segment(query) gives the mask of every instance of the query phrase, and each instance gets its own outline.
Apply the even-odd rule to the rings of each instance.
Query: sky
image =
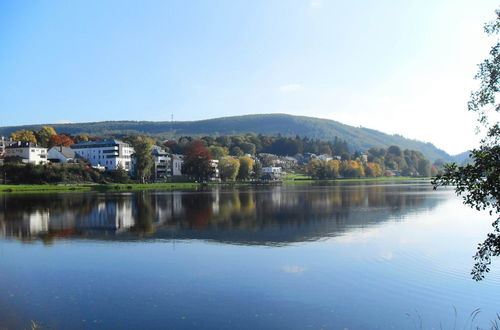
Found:
[[[118,120],[171,120],[193,120],[258,113],[284,113],[331,119],[350,125],[370,128],[432,143],[450,153],[455,154],[477,146],[480,136],[475,134],[475,115],[466,111],[469,94],[479,84],[473,79],[478,65],[485,57],[496,40],[483,32],[484,23],[493,19],[499,3],[489,0],[350,1],[322,0],[188,0],[170,1],[84,0],[60,1],[56,0],[16,1],[0,0],[0,126],[29,124]]]

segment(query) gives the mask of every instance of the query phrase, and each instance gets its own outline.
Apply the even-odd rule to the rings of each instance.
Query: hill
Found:
[[[373,129],[349,126],[336,121],[302,116],[295,116],[284,114],[261,114],[257,115],[250,115],[227,117],[195,121],[156,122],[150,121],[113,121],[82,123],[52,124],[46,124],[54,127],[58,133],[87,134],[95,136],[118,136],[126,134],[152,135],[158,137],[170,137],[172,132],[175,136],[189,135],[193,136],[210,135],[233,135],[249,133],[254,133],[266,135],[298,136],[306,136],[312,138],[331,140],[336,136],[348,142],[350,148],[354,150],[366,150],[372,147],[387,147],[391,145],[397,145],[404,149],[420,150],[431,161],[440,158],[446,161],[454,161],[453,157],[442,150],[437,148],[432,144],[406,138],[400,135],[390,135]],[[7,135],[19,129],[32,129],[37,130],[43,125],[32,125],[0,127],[0,135]]]

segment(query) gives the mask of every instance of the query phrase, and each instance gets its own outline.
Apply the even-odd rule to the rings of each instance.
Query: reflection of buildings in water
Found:
[[[135,223],[133,216],[132,205],[131,199],[123,199],[116,201],[100,201],[97,206],[87,215],[81,218],[76,222],[75,229],[78,230],[99,229],[121,231],[125,230],[133,226]]]
[[[128,199],[116,201],[101,201],[89,212],[83,215],[78,214],[78,210],[50,211],[50,209],[38,210],[16,214],[16,218],[12,219],[6,219],[4,213],[0,222],[0,234],[5,237],[13,237],[28,238],[43,234],[53,234],[57,236],[64,235],[70,235],[76,231],[83,231],[93,229],[103,230],[124,231],[134,225],[134,219],[132,215],[132,201]]]
[[[220,200],[220,189],[215,189],[212,193],[212,210],[213,214],[217,214],[221,211],[219,210]]]
[[[22,238],[40,234],[48,232],[49,228],[49,211],[41,211],[37,210],[30,213],[25,212],[21,216],[17,221],[2,221],[0,227],[2,236],[7,237],[18,237]]]
[[[67,196],[65,202],[58,206],[47,205],[45,201],[41,202],[28,213],[23,213],[21,203],[13,203],[12,212],[0,212],[0,231],[5,236],[27,237],[47,233],[53,236],[68,236],[85,233],[87,237],[109,236],[115,234],[127,239],[146,233],[148,237],[165,238],[208,239],[239,244],[284,244],[292,242],[313,240],[339,235],[354,228],[363,227],[382,222],[395,217],[402,218],[406,214],[434,207],[443,199],[425,197],[430,193],[425,189],[425,195],[418,190],[412,191],[407,187],[396,188],[388,186],[380,187],[293,187],[280,186],[254,189],[217,189],[201,192],[163,192],[119,194],[104,194],[87,198],[83,204],[84,197]]]

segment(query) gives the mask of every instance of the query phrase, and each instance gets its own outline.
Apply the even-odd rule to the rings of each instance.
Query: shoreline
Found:
[[[123,191],[154,190],[180,190],[193,189],[203,187],[214,187],[219,186],[228,187],[258,185],[275,185],[286,184],[290,185],[297,184],[324,183],[359,182],[403,181],[409,181],[428,180],[431,178],[403,177],[378,177],[376,178],[356,178],[317,180],[307,178],[287,179],[276,182],[233,182],[211,183],[198,183],[194,182],[176,183],[162,183],[140,184],[135,183],[125,184],[51,184],[29,185],[0,185],[0,194],[19,193],[50,193],[59,192],[63,193],[76,192],[88,192],[93,191],[100,192]]]

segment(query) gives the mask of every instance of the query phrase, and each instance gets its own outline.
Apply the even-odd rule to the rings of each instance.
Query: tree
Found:
[[[228,155],[229,152],[228,152],[227,148],[213,145],[209,147],[210,152],[214,158],[215,159],[219,159],[219,160]]]
[[[35,133],[31,130],[26,130],[22,129],[12,133],[11,134],[12,139],[17,141],[28,142],[37,143],[37,139]]]
[[[239,172],[240,164],[239,160],[235,158],[231,157],[224,157],[220,160],[219,165],[219,171],[221,178],[225,181],[234,181]]]
[[[61,146],[68,147],[74,144],[74,142],[68,135],[64,134],[55,134],[50,137],[49,141],[47,146],[50,148],[54,146]]]
[[[150,138],[137,136],[131,141],[135,152],[134,154],[135,158],[135,176],[139,179],[141,183],[145,183],[147,178],[150,178],[154,163],[154,159],[152,153],[154,141]]]
[[[263,168],[261,162],[257,161],[256,161],[254,165],[253,178],[257,180],[258,180],[262,177],[263,173]]]
[[[244,153],[241,149],[240,147],[236,146],[235,146],[231,148],[230,153],[231,155],[239,157],[239,156],[243,156],[244,154]]]
[[[238,179],[242,180],[246,180],[249,179],[252,173],[254,164],[254,160],[251,158],[247,156],[241,156],[243,157],[239,157],[240,166],[238,174]]]
[[[194,140],[188,144],[184,153],[184,161],[182,167],[182,173],[193,178],[198,181],[208,180],[211,175],[213,174],[214,170],[211,165],[211,161],[213,157],[209,150],[205,146],[203,141],[199,140]]]
[[[53,136],[57,134],[54,128],[50,126],[42,126],[38,132],[37,133],[37,138],[40,144],[44,147],[49,147],[49,142],[52,136]]]
[[[499,122],[489,123],[490,113],[500,113],[500,103],[496,102],[497,93],[500,92],[500,42],[498,38],[490,52],[490,56],[479,65],[479,70],[474,79],[480,80],[480,88],[472,93],[468,105],[468,110],[478,113],[479,129],[486,129],[486,135],[480,142],[479,148],[471,150],[470,157],[473,162],[461,167],[454,163],[445,165],[444,173],[434,178],[432,182],[435,190],[438,186],[454,185],[456,194],[462,196],[465,204],[477,210],[488,210],[491,215],[496,214],[496,220],[492,223],[493,231],[489,233],[483,243],[479,244],[474,258],[476,262],[471,273],[472,277],[476,280],[484,279],[484,273],[488,272],[492,257],[500,256],[500,131]],[[496,20],[485,25],[485,32],[489,35],[498,35],[500,31],[500,10],[496,10]]]

